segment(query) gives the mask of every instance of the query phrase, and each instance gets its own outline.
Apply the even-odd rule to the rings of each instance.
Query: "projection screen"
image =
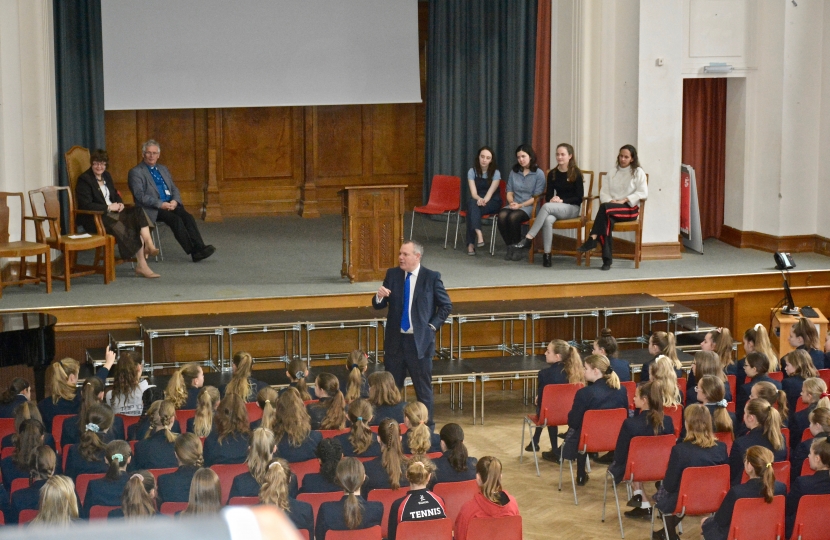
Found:
[[[104,84],[106,110],[322,105],[420,102],[417,0],[102,0]]]

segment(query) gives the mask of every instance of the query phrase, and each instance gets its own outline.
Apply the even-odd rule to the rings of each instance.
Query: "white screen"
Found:
[[[102,0],[103,48],[105,109],[109,110],[394,103],[420,102],[417,0]]]

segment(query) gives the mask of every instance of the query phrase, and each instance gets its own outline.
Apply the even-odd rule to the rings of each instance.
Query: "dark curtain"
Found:
[[[53,5],[56,79],[59,180],[60,185],[68,185],[63,153],[73,146],[78,145],[92,149],[105,148],[105,131],[101,7],[101,0],[55,0]]]
[[[537,153],[538,163],[540,167],[547,169],[551,167],[550,153],[551,83],[551,40],[552,36],[551,27],[551,0],[538,0],[537,34],[536,39],[535,89],[532,144]]]
[[[719,237],[724,222],[726,105],[727,82],[725,78],[684,79],[683,96],[683,121],[682,162],[694,167],[700,207],[702,238]]]
[[[531,142],[532,136],[535,67],[537,0],[430,0],[429,15],[425,172],[422,200],[428,200],[432,177],[436,174],[457,175],[463,179],[477,157],[476,152],[483,145],[491,146],[503,178],[507,178],[509,169],[516,163],[514,151],[519,144]],[[464,180],[462,192],[466,198],[467,187]]]

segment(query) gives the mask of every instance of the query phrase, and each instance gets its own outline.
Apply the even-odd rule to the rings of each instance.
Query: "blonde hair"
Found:
[[[74,401],[77,392],[75,384],[69,382],[70,376],[75,375],[77,378],[79,371],[79,363],[75,360],[71,358],[65,358],[51,365],[51,376],[50,387],[53,403],[57,404],[60,399],[64,399],[70,401]]]
[[[54,475],[47,480],[39,492],[39,498],[38,513],[32,522],[32,524],[68,527],[72,521],[78,519],[79,515],[74,483],[71,478],[61,475]]]
[[[296,382],[295,388],[299,393],[302,401],[308,401],[312,399],[305,379],[308,375],[308,366],[301,358],[293,358],[289,364],[287,369],[289,373],[290,378]]]
[[[802,349],[796,349],[785,355],[785,361],[789,364],[793,366],[795,374],[804,378],[819,377],[818,371],[816,369],[811,357],[808,352]]]
[[[572,384],[585,382],[584,373],[582,366],[582,361],[578,350],[565,341],[559,339],[555,339],[550,342],[549,346],[554,354],[559,355],[562,360],[563,368],[568,378],[568,382]]]
[[[715,352],[718,356],[721,362],[722,369],[725,371],[734,361],[732,354],[733,341],[729,328],[720,328],[712,330],[708,333],[712,336],[712,340],[715,346]]]
[[[769,359],[771,372],[779,371],[780,367],[777,355],[771,344],[767,331],[763,325],[759,323],[752,328],[745,331],[744,336],[745,341],[753,343],[754,350],[764,355]]]
[[[716,440],[713,435],[712,424],[712,417],[708,409],[702,404],[694,404],[687,407],[684,412],[684,419],[687,433],[684,440],[702,448],[710,448],[716,446]]]
[[[387,418],[381,421],[378,430],[378,436],[381,441],[381,463],[388,476],[391,487],[391,489],[396,490],[400,488],[400,481],[403,475],[403,466],[406,462],[406,459],[402,452],[400,431],[400,427],[397,421],[391,418]]]
[[[164,400],[158,400],[151,404],[147,414],[150,421],[150,428],[146,433],[144,439],[148,438],[157,431],[164,430],[165,437],[168,443],[173,443],[178,435],[171,431],[171,424],[176,420],[176,410],[174,406],[170,401]]]
[[[243,402],[247,402],[248,398],[251,393],[251,387],[249,379],[251,375],[253,359],[249,353],[240,351],[235,354],[232,360],[235,368],[231,381],[227,385],[225,391],[225,398],[230,394],[236,394]]]
[[[220,394],[217,388],[210,386],[204,386],[199,391],[197,395],[197,406],[193,425],[194,433],[200,437],[207,437],[213,429],[213,422],[216,409],[220,401]]]
[[[383,371],[372,373],[369,377],[369,400],[374,407],[386,405],[396,405],[402,401],[402,397],[400,391],[395,383],[394,378],[390,372]]]
[[[820,345],[819,340],[818,333],[814,324],[810,320],[805,317],[800,317],[792,327],[792,331],[795,336],[804,340],[804,346],[808,348],[819,349]]]
[[[436,468],[433,462],[427,457],[422,455],[418,455],[410,459],[407,466],[406,473],[407,479],[411,485],[424,485],[428,483],[431,475],[435,472]]]
[[[656,331],[650,336],[650,342],[655,345],[660,349],[660,354],[667,357],[671,362],[674,369],[681,369],[682,365],[677,354],[674,334],[670,332]]]
[[[682,395],[678,386],[677,376],[671,359],[664,355],[660,355],[651,363],[649,368],[650,374],[650,379],[654,381],[660,387],[663,401],[663,407],[669,407],[682,404]]]
[[[174,450],[177,457],[182,465],[190,466],[203,467],[204,463],[203,452],[203,446],[199,437],[193,433],[182,433],[176,440],[174,444]]]
[[[620,389],[621,386],[620,381],[617,375],[611,368],[610,361],[605,356],[592,354],[583,360],[584,364],[600,371],[608,386],[613,389]]]
[[[289,511],[289,482],[291,474],[290,467],[287,460],[277,458],[270,461],[266,466],[263,479],[259,493],[259,499],[262,504],[272,504],[287,512]]]
[[[274,433],[268,429],[260,427],[254,430],[251,437],[249,451],[246,462],[248,466],[250,473],[259,484],[263,484],[266,471],[269,463],[272,457],[275,443]]]
[[[773,503],[774,491],[776,478],[772,465],[774,461],[774,455],[770,450],[762,446],[756,445],[747,449],[745,454],[744,461],[752,467],[756,477],[760,478],[762,482],[762,490],[761,494],[767,504]]]
[[[350,402],[361,397],[361,392],[363,381],[363,373],[368,367],[368,355],[364,352],[360,350],[353,350],[350,354],[346,361],[346,365],[348,372],[348,386],[345,395],[346,402]]]
[[[188,505],[186,509],[182,512],[182,515],[203,515],[216,514],[220,512],[222,507],[221,498],[221,485],[218,475],[212,470],[208,468],[200,468],[193,475],[190,487]]]
[[[485,498],[494,503],[500,504],[500,494],[503,490],[501,483],[502,465],[498,458],[491,456],[485,456],[478,460],[476,467],[476,471],[480,478],[481,484],[479,487],[481,493]]]
[[[765,437],[771,444],[775,450],[781,450],[784,446],[784,440],[781,431],[781,417],[779,413],[769,402],[762,398],[751,398],[747,403],[745,409],[746,414],[751,414],[756,418],[759,424],[763,429],[763,433]]]
[[[694,356],[695,375],[699,379],[706,375],[711,375],[716,377],[724,383],[729,382],[721,363],[720,358],[714,351],[697,351]]]
[[[150,493],[155,489],[155,478],[148,470],[139,470],[131,475],[122,491],[121,504],[125,518],[142,518],[156,515],[155,502],[154,496]]]
[[[756,393],[756,397],[760,398],[766,401],[771,405],[777,405],[779,414],[786,418],[789,416],[788,403],[786,393],[782,390],[780,390],[770,382],[766,381],[762,381],[755,384],[752,391]]]
[[[173,403],[176,409],[180,409],[186,402],[188,398],[188,389],[192,386],[193,380],[197,379],[202,370],[198,364],[190,362],[184,365],[173,373],[165,391],[166,398]]]
[[[367,450],[370,446],[372,441],[372,433],[370,429],[369,424],[374,413],[373,407],[369,401],[364,399],[358,399],[349,404],[348,409],[348,417],[352,424],[349,439],[356,454],[361,454]]]
[[[818,377],[812,377],[805,380],[802,386],[803,391],[809,394],[816,405],[815,409],[823,408],[830,409],[830,398],[827,394],[828,390],[826,382],[822,379]]]
[[[262,409],[261,426],[276,431],[277,417],[277,412],[276,408],[279,396],[277,390],[270,386],[268,386],[261,389],[257,395],[257,404]]]
[[[715,404],[716,408],[713,414],[713,426],[714,432],[725,432],[734,433],[734,428],[732,420],[726,408],[725,399],[725,385],[718,377],[711,375],[704,375],[698,382],[698,386],[705,396],[707,403]]]
[[[300,396],[300,392],[296,388],[288,387],[279,398],[278,403],[278,410],[276,428],[274,435],[276,441],[280,441],[286,435],[289,443],[292,447],[299,447],[308,437],[311,431],[311,418]]]
[[[811,424],[814,423],[819,425],[824,433],[830,433],[830,408],[823,408],[825,407],[818,408],[818,407],[809,414],[809,420]]]
[[[406,435],[410,451],[414,454],[426,454],[431,447],[431,432],[427,425],[428,419],[428,410],[422,402],[416,401],[414,402],[409,402],[404,409],[404,414],[409,423],[410,427]]]

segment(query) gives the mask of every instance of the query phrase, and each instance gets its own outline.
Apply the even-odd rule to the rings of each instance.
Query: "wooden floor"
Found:
[[[566,462],[563,473],[563,490],[558,492],[559,466],[540,459],[541,477],[537,477],[532,454],[526,452],[523,464],[519,462],[523,414],[535,412],[532,407],[522,405],[520,388],[502,391],[488,390],[487,396],[485,425],[472,425],[472,404],[465,400],[464,411],[450,409],[448,390],[445,385],[443,395],[436,395],[436,431],[447,422],[457,422],[464,430],[466,443],[471,456],[495,455],[503,463],[503,487],[517,500],[523,520],[524,538],[528,540],[569,539],[620,539],[620,533],[612,494],[609,487],[609,504],[606,511],[606,522],[601,522],[603,487],[606,465],[593,463],[588,485],[577,488],[579,505],[575,506]],[[651,537],[649,521],[628,519],[623,517],[626,539],[647,539]],[[684,529],[683,540],[696,540],[700,537],[700,518],[689,517],[683,520]],[[541,442],[542,450],[550,450],[547,433],[543,432]],[[618,490],[624,512],[626,499],[625,488],[621,485]],[[464,400],[471,399],[469,391]],[[652,483],[647,489],[655,491]]]

